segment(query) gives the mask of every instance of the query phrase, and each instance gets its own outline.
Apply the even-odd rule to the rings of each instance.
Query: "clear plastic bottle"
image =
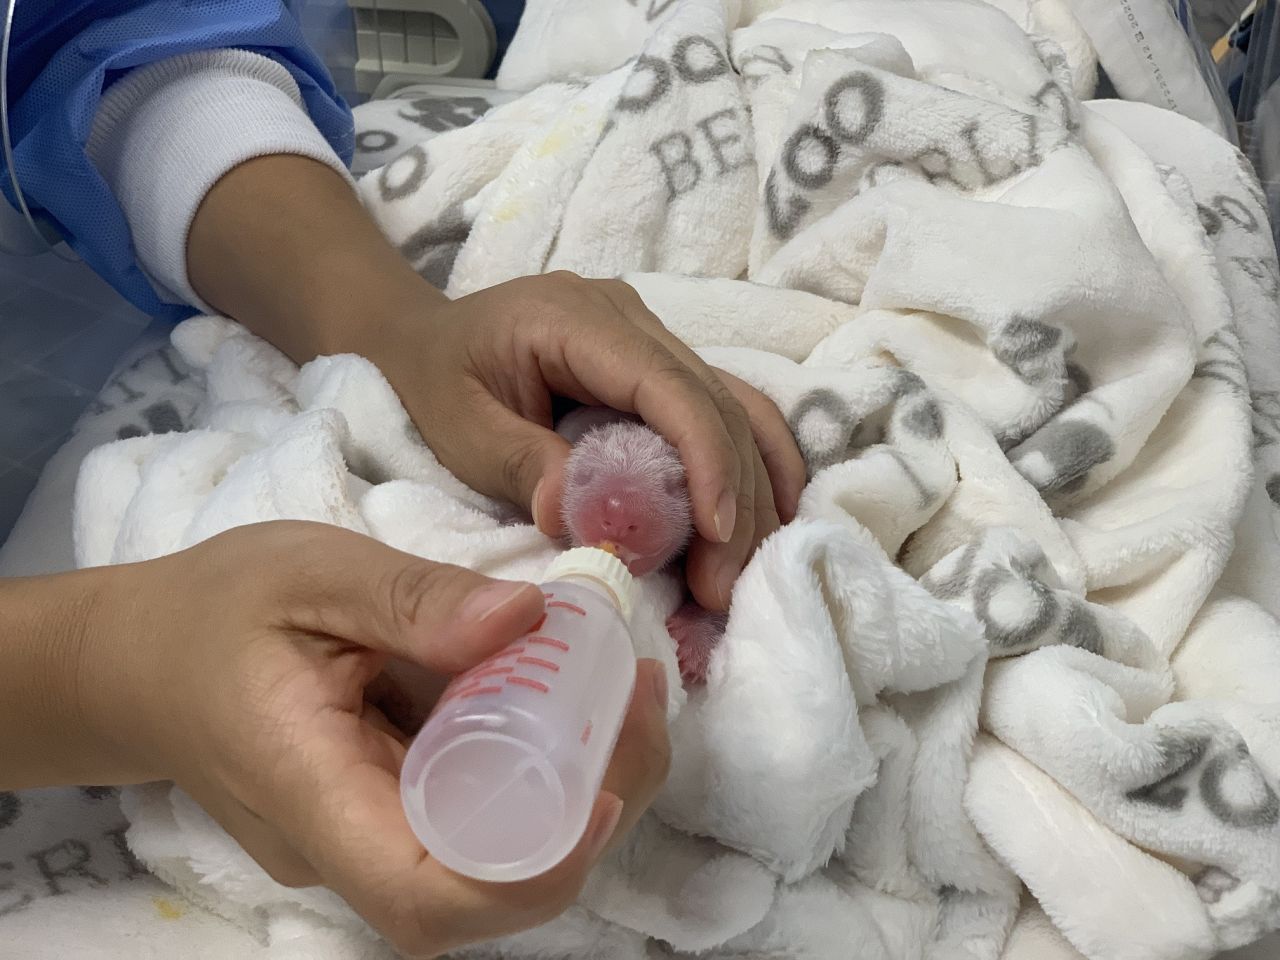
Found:
[[[592,548],[577,548],[560,555],[545,574],[546,616],[530,633],[452,682],[408,750],[401,774],[401,795],[408,822],[427,851],[456,873],[484,881],[513,882],[536,876],[557,865],[575,848],[585,831],[635,685],[636,662],[628,624],[635,583],[623,563],[609,553]]]

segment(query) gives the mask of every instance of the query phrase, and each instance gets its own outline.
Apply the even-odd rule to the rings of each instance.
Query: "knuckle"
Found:
[[[500,474],[504,490],[509,498],[516,502],[523,498],[525,491],[532,489],[531,482],[540,465],[540,446],[537,442],[530,440],[515,445],[502,460]]]
[[[669,737],[664,724],[652,735],[646,738],[636,757],[637,771],[641,783],[650,788],[655,788],[665,782],[671,770],[672,759]]]
[[[752,436],[752,422],[745,407],[728,387],[717,377],[711,377],[708,386],[708,390],[719,408],[727,426],[736,437]]]
[[[407,561],[389,573],[382,595],[389,601],[391,621],[397,628],[416,626],[423,598],[438,592],[448,579],[448,568],[425,561]]]

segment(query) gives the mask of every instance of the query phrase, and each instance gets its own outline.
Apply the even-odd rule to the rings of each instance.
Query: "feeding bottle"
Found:
[[[409,824],[430,854],[453,871],[482,881],[512,882],[539,875],[560,863],[576,846],[585,831],[633,691],[637,665],[628,625],[635,583],[621,560],[597,548],[577,548],[559,555],[544,575],[545,616],[527,635],[453,681],[408,750],[401,772],[401,797]]]

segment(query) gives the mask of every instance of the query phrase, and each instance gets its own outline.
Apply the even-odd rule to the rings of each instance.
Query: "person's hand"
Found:
[[[543,876],[516,884],[485,884],[454,875],[426,854],[404,819],[397,780],[407,741],[364,694],[391,657],[415,664],[436,677],[436,688],[524,633],[543,614],[543,596],[533,585],[491,580],[466,570],[421,560],[342,529],[307,523],[273,523],[235,529],[186,551],[146,563],[104,569],[103,611],[80,645],[75,674],[86,727],[104,737],[100,752],[118,759],[119,783],[171,778],[193,796],[273,877],[287,886],[329,885],[408,956],[432,957],[463,944],[511,933],[551,919],[574,901],[587,874],[609,844],[632,826],[660,788],[668,766],[665,675],[656,663],[643,660],[624,728],[584,839],[563,863]]]
[[[707,609],[727,610],[731,588],[756,545],[794,515],[805,479],[805,467],[785,420],[770,399],[737,378],[710,367],[661,324],[630,285],[614,280],[586,280],[566,272],[513,280],[371,330],[360,350],[382,368],[437,457],[457,476],[477,490],[528,508],[542,532],[554,537],[563,534],[560,501],[568,444],[552,431],[553,396],[638,414],[678,449],[687,471],[697,535],[688,552],[687,575],[694,597]]]
[[[783,417],[764,395],[724,372],[712,370],[661,324],[631,287],[618,280],[588,280],[563,272],[518,279],[451,301],[421,278],[380,232],[344,181],[325,165],[301,156],[273,155],[248,160],[225,175],[205,196],[190,227],[187,252],[190,281],[200,296],[303,364],[319,355],[352,352],[372,360],[389,379],[422,434],[444,465],[475,489],[526,508],[547,535],[561,534],[559,490],[568,446],[551,431],[552,395],[638,414],[678,449],[688,475],[698,535],[688,551],[687,576],[694,596],[706,609],[726,610],[732,585],[758,542],[794,515],[805,480],[804,463]]]

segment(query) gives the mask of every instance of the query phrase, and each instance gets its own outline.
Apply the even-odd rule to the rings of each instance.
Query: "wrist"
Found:
[[[238,321],[301,364],[319,356],[347,352],[364,353],[380,344],[394,318],[449,302],[442,293],[423,280],[378,229],[348,185],[337,173],[317,161],[295,156],[264,156],[245,162],[227,174],[204,196],[186,239],[188,269],[193,288],[206,303]]]
[[[307,354],[301,361],[350,352],[365,357],[384,369],[398,358],[406,332],[438,314],[450,301],[444,294],[417,275],[397,251],[389,247],[384,251],[367,248],[337,252],[317,265],[316,279],[305,315],[307,319]]]
[[[5,633],[4,679],[0,681],[0,715],[5,719],[0,737],[6,762],[0,764],[3,786],[10,789],[41,786],[130,782],[136,766],[117,745],[124,738],[106,724],[101,708],[99,652],[116,640],[109,611],[113,574],[109,567],[50,576],[0,581],[0,617]],[[122,704],[131,701],[125,690],[115,690],[113,699]]]

